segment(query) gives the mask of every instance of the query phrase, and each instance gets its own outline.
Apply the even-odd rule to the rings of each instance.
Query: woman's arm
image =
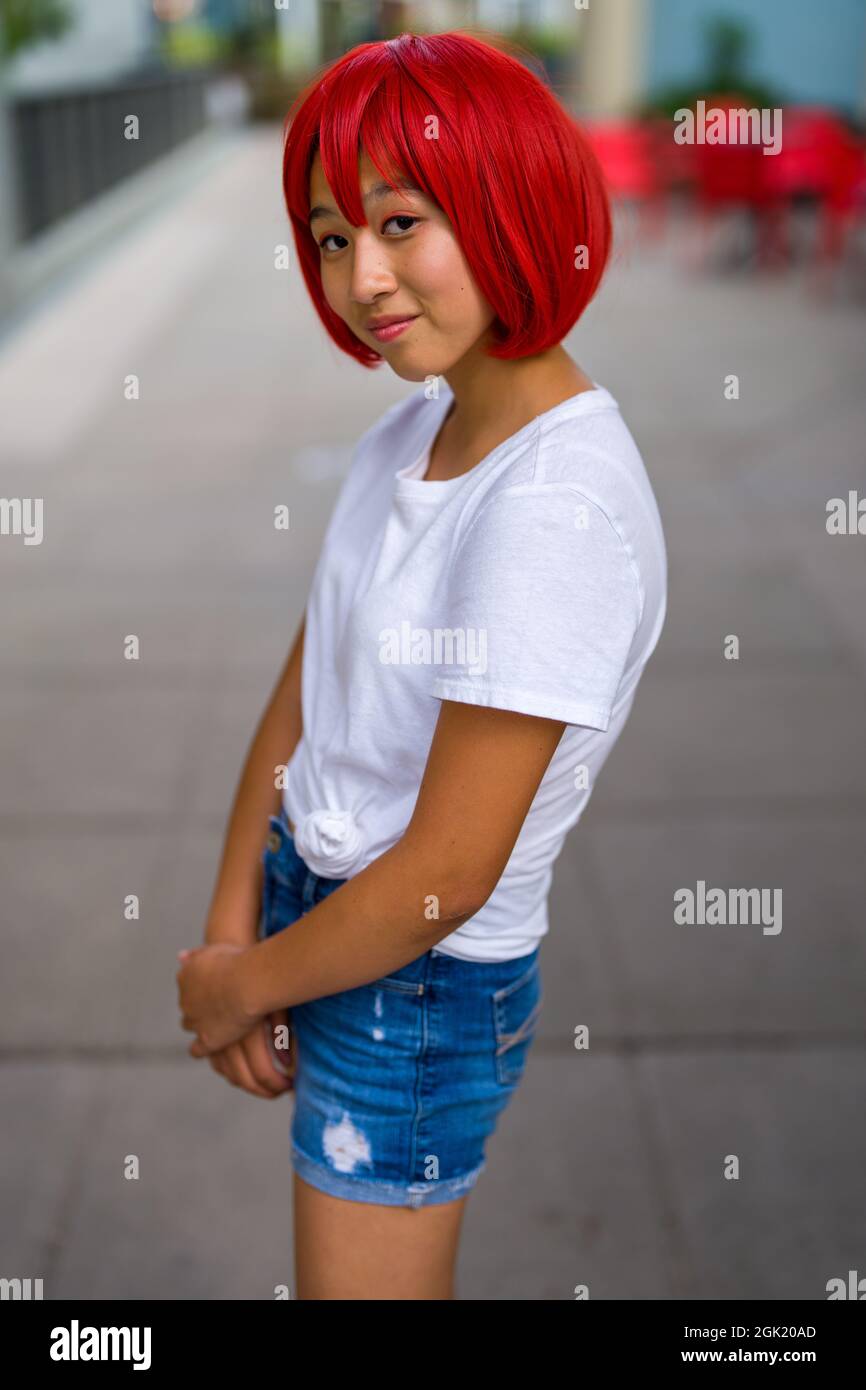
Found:
[[[255,943],[261,904],[262,878],[261,857],[269,816],[278,813],[282,794],[275,786],[275,767],[288,762],[302,734],[301,679],[305,625],[304,616],[283,670],[258,725],[245,762],[233,803],[225,836],[221,861],[206,921],[205,942],[211,944],[219,942],[249,945]]]
[[[480,909],[502,875],[539,785],[566,726],[551,719],[443,700],[412,819],[400,841],[283,932],[257,944],[238,960],[237,996],[251,1017],[365,984],[401,968],[443,939]],[[430,915],[433,898],[439,915]]]

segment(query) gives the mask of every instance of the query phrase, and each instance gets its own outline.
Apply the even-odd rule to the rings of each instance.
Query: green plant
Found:
[[[225,39],[209,24],[200,20],[167,25],[162,37],[162,52],[168,64],[180,67],[191,67],[212,65],[224,56],[227,47]]]
[[[712,17],[703,25],[704,43],[704,76],[698,81],[673,84],[659,91],[640,105],[637,114],[673,117],[677,110],[694,107],[699,98],[712,101],[713,97],[736,97],[748,107],[773,108],[784,104],[784,95],[763,80],[746,77],[747,59],[752,46],[752,34],[748,25],[740,21],[722,17]]]
[[[543,61],[566,59],[573,52],[578,43],[579,29],[570,29],[566,27],[516,25],[505,31],[507,38],[535,55]]]
[[[0,0],[0,59],[7,60],[26,47],[47,39],[59,38],[72,27],[73,17],[66,0]]]
[[[264,68],[272,68],[277,65],[278,37],[272,17],[268,18],[251,18],[231,31],[228,42],[228,56],[231,62],[241,65],[257,65]]]
[[[731,18],[715,16],[706,20],[703,27],[708,84],[717,90],[736,89],[745,82],[744,72],[748,53],[752,45],[751,30],[747,24]]]

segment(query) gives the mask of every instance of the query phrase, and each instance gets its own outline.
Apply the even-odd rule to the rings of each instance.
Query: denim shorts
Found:
[[[470,962],[431,949],[389,976],[290,1008],[290,1027],[295,1056],[294,1110],[291,1127],[292,1158],[296,1174],[315,1187],[342,1199],[411,1207],[451,1201],[467,1194],[486,1165],[485,1143],[520,1081],[537,1026],[542,998],[538,947],[531,954],[503,962]],[[347,880],[324,878],[311,871],[297,853],[284,811],[273,817],[262,858],[264,871],[260,940],[292,925]]]

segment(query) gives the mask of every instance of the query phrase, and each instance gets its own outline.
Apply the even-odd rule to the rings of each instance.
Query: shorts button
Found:
[[[269,833],[267,840],[267,847],[270,851],[275,852],[280,848],[281,838],[275,830]]]

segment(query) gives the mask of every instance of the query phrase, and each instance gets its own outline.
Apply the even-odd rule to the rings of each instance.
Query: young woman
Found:
[[[665,615],[666,561],[661,522],[642,460],[612,396],[579,368],[560,344],[596,291],[610,251],[610,215],[599,168],[582,134],[545,85],[507,48],[457,32],[362,45],[337,62],[303,93],[287,117],[283,184],[305,282],[330,337],[365,368],[386,362],[402,380],[421,384],[361,436],[327,530],[301,627],[250,750],[233,806],[202,948],[182,953],[178,979],[183,1028],[197,1035],[189,1051],[256,1096],[277,1096],[293,1085],[296,1297],[450,1299],[460,1225],[467,1197],[485,1164],[485,1144],[521,1078],[541,1007],[539,944],[545,933],[552,866],[624,724]],[[291,1023],[291,1065],[277,1062]]]

